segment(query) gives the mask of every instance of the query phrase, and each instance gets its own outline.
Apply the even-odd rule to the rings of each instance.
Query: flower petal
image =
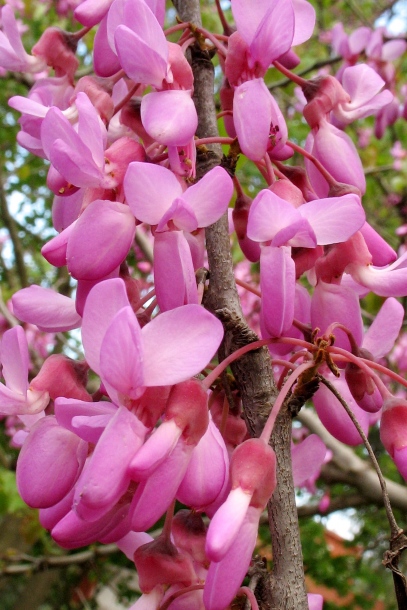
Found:
[[[199,305],[190,304],[162,313],[141,329],[144,345],[145,386],[170,385],[181,382],[199,373],[209,362],[218,348],[223,336],[223,327],[219,320]]]

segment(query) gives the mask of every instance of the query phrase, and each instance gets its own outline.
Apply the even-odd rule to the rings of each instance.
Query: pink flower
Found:
[[[19,415],[24,416],[38,414],[44,411],[49,401],[49,395],[47,391],[42,391],[32,390],[29,386],[28,380],[29,360],[28,347],[26,337],[24,331],[21,326],[17,326],[4,333],[1,342],[1,353],[2,375],[6,384],[0,383],[0,412],[9,415]]]

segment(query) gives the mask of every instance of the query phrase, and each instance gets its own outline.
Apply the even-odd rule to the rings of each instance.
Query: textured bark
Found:
[[[291,439],[291,417],[287,412],[280,417],[271,441],[277,455],[277,487],[269,507],[273,520],[271,531],[273,553],[275,557],[274,577],[266,583],[263,578],[262,607],[292,610],[306,610],[308,606],[305,588],[302,557],[291,467],[290,443]],[[209,289],[205,297],[205,306],[216,314],[222,321],[225,329],[225,336],[220,352],[220,359],[257,338],[248,326],[243,316],[234,278],[227,219],[226,215],[206,230],[206,241],[210,273]],[[259,436],[275,400],[277,392],[274,383],[268,348],[261,348],[242,357],[231,367],[241,394],[246,420],[251,436]],[[214,96],[213,67],[210,55],[196,44],[190,50],[190,59],[194,75],[194,100],[197,110],[199,122],[197,134],[200,138],[218,136]],[[222,153],[220,145],[210,145],[204,150],[198,150],[197,174],[198,179],[221,161]],[[200,26],[200,11],[199,0],[172,0],[182,21],[188,21]]]

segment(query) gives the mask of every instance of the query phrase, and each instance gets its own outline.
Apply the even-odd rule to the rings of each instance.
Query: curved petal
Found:
[[[117,391],[127,397],[134,399],[139,397],[143,389],[143,350],[140,327],[131,307],[127,306],[120,310],[114,317],[105,334],[101,345],[100,360],[100,369],[102,380],[105,381]]]
[[[155,50],[155,48],[150,46],[138,35],[128,27],[124,25],[120,25],[116,30],[114,39],[116,48],[120,63],[129,78],[135,82],[153,86],[157,88],[161,89],[167,74],[167,69],[168,49],[165,57]],[[163,34],[161,28],[160,30],[160,38]],[[137,4],[144,4],[144,1]]]
[[[14,393],[21,394],[25,399],[28,389],[28,369],[29,365],[28,346],[25,332],[21,326],[17,326],[3,333],[0,346],[1,352],[2,375],[7,385],[7,389]]]
[[[291,44],[294,46],[301,44],[306,41],[311,37],[314,30],[316,17],[315,9],[313,7],[307,0],[290,0],[292,1],[295,17],[295,25],[294,36]]]
[[[94,280],[104,277],[110,273],[123,262],[127,255],[133,241],[136,229],[134,217],[128,206],[118,202],[103,200],[96,200],[86,207],[76,223],[68,241],[66,257],[68,270],[75,279]]]
[[[300,215],[308,220],[316,235],[318,245],[325,245],[343,242],[347,240],[363,226],[365,221],[365,213],[358,196],[354,194],[348,194],[341,197],[335,197],[311,201],[299,207],[298,211]]]
[[[206,539],[206,553],[209,559],[216,562],[220,561],[226,554],[237,536],[246,516],[249,505],[253,495],[247,492],[238,487],[230,491],[227,499],[217,511],[211,520]]]
[[[281,247],[277,248],[270,246],[263,247],[260,260],[260,283],[262,296],[261,313],[263,324],[268,336],[278,337],[288,331],[292,324],[294,316],[295,290],[295,264],[291,256],[291,248],[287,247]]]
[[[383,304],[371,325],[365,335],[363,341],[362,346],[373,354],[376,359],[381,358],[385,355],[392,349],[400,331],[404,317],[404,307],[394,298],[388,298]]]
[[[157,301],[161,311],[165,311],[170,310],[188,303],[198,303],[198,295],[195,274],[192,262],[191,253],[190,249],[182,231],[167,231],[169,232],[156,233],[154,244],[154,278]]]
[[[266,153],[269,142],[270,128],[272,116],[272,111],[270,99],[271,95],[262,79],[254,79],[239,85],[235,90],[235,94],[233,100],[233,119],[236,132],[242,152],[250,159],[254,161],[260,161]]]
[[[310,478],[317,475],[321,468],[326,455],[327,449],[325,445],[318,435],[312,433],[301,442],[294,446],[291,452],[292,458],[292,464],[294,483],[295,487],[300,487]]]
[[[223,327],[219,320],[199,305],[190,304],[162,313],[141,329],[144,345],[145,386],[170,385],[183,381],[199,373],[209,362],[218,348],[223,336]],[[159,345],[161,350],[156,350]]]
[[[127,202],[136,218],[151,225],[156,225],[170,206],[174,200],[182,195],[182,188],[179,182],[173,173],[169,170],[159,165],[136,162],[131,162],[129,166],[124,179],[124,189]]]
[[[140,447],[144,439],[145,429],[133,413],[124,407],[120,407],[109,423],[99,440],[89,461],[86,465],[76,485],[74,504],[77,514],[86,521],[96,521],[110,511],[125,492],[129,484],[130,480],[127,469],[131,459]]]
[[[188,91],[176,90],[164,90],[166,91],[153,92],[148,94],[142,98],[141,109],[141,118],[143,126],[150,137],[151,137],[159,143],[168,146],[186,146],[194,136],[198,125],[198,120],[195,106]]]
[[[198,227],[206,227],[218,220],[226,210],[233,193],[233,181],[226,171],[220,167],[216,167],[211,170],[198,182],[186,190],[181,198],[188,202],[194,211],[198,222]]]
[[[124,282],[118,278],[103,281],[95,285],[90,292],[87,298],[84,310],[82,332],[82,338],[86,359],[91,368],[98,374],[100,371],[100,357],[101,347],[104,336],[114,317],[120,309],[129,305],[128,299]]]
[[[41,330],[45,332],[64,332],[81,326],[81,317],[77,312],[75,306],[75,302],[71,299],[52,290],[35,285],[18,291],[12,298],[13,310],[16,317],[22,321],[36,325]]]

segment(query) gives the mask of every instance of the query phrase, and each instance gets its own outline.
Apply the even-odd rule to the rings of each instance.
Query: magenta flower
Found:
[[[317,200],[296,207],[270,190],[263,190],[256,197],[251,206],[248,221],[247,235],[250,239],[263,243],[260,261],[261,276],[262,306],[261,314],[263,327],[270,336],[280,336],[291,327],[294,315],[296,269],[291,254],[291,247],[314,248],[317,244],[324,245],[345,241],[359,229],[364,222],[365,215],[359,199],[356,195],[346,195],[341,197]]]
[[[218,347],[223,335],[222,325],[214,316],[198,305],[188,305],[159,315],[141,329],[128,300],[124,282],[120,279],[111,279],[99,283],[91,291],[86,302],[82,327],[82,336],[86,359],[93,370],[100,375],[109,393],[116,404],[123,404],[118,399],[136,399],[142,394],[144,387],[170,385],[183,381],[200,372],[212,357]],[[160,351],[156,352],[159,344]]]
[[[224,610],[231,602],[248,568],[257,538],[258,524],[261,514],[272,494],[276,485],[275,474],[276,463],[274,451],[260,439],[250,439],[239,446],[233,453],[230,467],[232,487],[228,497],[212,518],[207,535],[206,554],[211,561],[204,589],[204,602],[206,610]]]
[[[236,87],[233,102],[233,119],[236,132],[242,152],[251,160],[260,161],[269,149],[274,155],[282,150],[287,140],[288,132],[284,118],[277,104],[261,77],[253,80],[249,80]]]
[[[335,127],[327,121],[322,120],[318,128],[313,128],[306,140],[306,149],[314,155],[337,181],[357,187],[363,196],[366,190],[366,183],[363,169],[360,158],[355,146],[349,136],[344,132]],[[315,167],[311,161],[305,159],[305,164],[309,179],[314,190],[319,197],[327,197],[329,189],[328,184],[325,179]]]
[[[37,508],[47,508],[53,506],[62,500],[69,493],[76,481],[84,465],[88,450],[88,445],[74,434],[59,425],[54,416],[48,416],[43,418],[32,427],[20,453],[17,464],[17,484],[20,495],[29,506]]]
[[[58,267],[66,264],[71,275],[76,279],[92,281],[106,277],[117,269],[126,257],[133,242],[136,229],[134,217],[128,206],[119,202],[107,200],[95,200],[87,206],[78,219],[45,245],[41,250],[42,254],[47,261]],[[105,239],[108,233],[110,239]]]
[[[375,114],[381,109],[392,102],[393,98],[393,94],[388,90],[381,91],[385,84],[384,80],[378,75],[376,71],[364,64],[360,64],[345,69],[342,75],[342,85],[344,89],[350,96],[350,101],[340,103],[334,107],[333,112],[336,119],[343,123],[347,124],[355,120]]]
[[[130,165],[124,181],[126,200],[137,219],[155,227],[154,260],[154,270],[156,294],[160,308],[164,310],[172,309],[187,303],[197,303],[197,293],[192,256],[185,234],[194,232],[215,222],[226,210],[233,191],[233,183],[226,171],[218,166],[209,172],[198,182],[184,191],[179,181],[172,172],[161,166],[134,162]]]

